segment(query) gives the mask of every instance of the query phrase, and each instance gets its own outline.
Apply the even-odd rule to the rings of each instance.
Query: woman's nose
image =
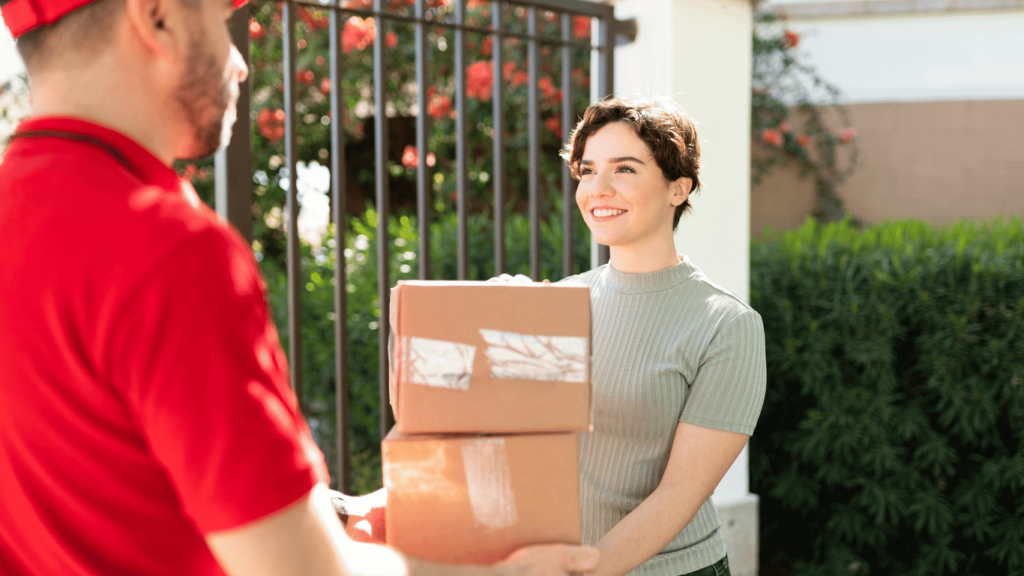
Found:
[[[589,196],[595,198],[600,197],[609,196],[614,194],[614,189],[609,178],[599,173],[591,180],[591,185],[588,191]]]

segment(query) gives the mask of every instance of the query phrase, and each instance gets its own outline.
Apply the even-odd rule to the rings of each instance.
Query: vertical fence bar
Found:
[[[528,33],[528,158],[529,171],[528,176],[528,191],[530,230],[529,250],[530,276],[536,281],[540,281],[539,216],[539,155],[540,133],[538,81],[539,70],[538,25],[537,7],[529,6],[527,23]]]
[[[215,204],[217,212],[235,227],[245,240],[251,243],[253,239],[252,188],[252,134],[250,113],[251,107],[251,87],[253,74],[251,72],[247,81],[239,84],[239,94],[236,105],[237,117],[228,146],[218,151],[215,156]],[[235,10],[230,26],[232,41],[246,61],[246,65],[251,67],[251,57],[249,27],[250,9]]]
[[[427,51],[425,21],[425,0],[415,0],[415,56],[416,80],[418,88],[417,99],[418,114],[416,121],[416,139],[418,155],[417,180],[417,215],[419,244],[418,265],[419,279],[430,279],[430,239],[431,189],[429,168],[427,164],[428,144],[428,105],[426,92],[429,81],[427,69]]]
[[[506,272],[505,253],[505,228],[504,213],[505,191],[505,151],[504,134],[505,130],[504,113],[504,91],[505,85],[503,73],[502,10],[502,1],[494,0],[491,5],[492,15],[492,39],[493,73],[494,80],[492,97],[493,137],[493,165],[494,243],[495,277]]]
[[[342,91],[342,80],[341,35],[345,21],[344,17],[337,9],[340,0],[333,0],[329,26],[330,40],[329,48],[331,91],[331,160],[332,214],[335,225],[334,270],[335,348],[336,439],[337,443],[336,489],[347,494],[350,488],[348,431],[349,425],[349,391],[347,357],[347,321],[346,260],[345,253],[347,230],[346,206],[347,202],[344,119],[345,109]]]
[[[289,181],[286,200],[288,308],[289,320],[289,355],[291,383],[301,405],[303,398],[301,378],[301,293],[300,289],[301,271],[300,240],[298,236],[297,220],[299,209],[297,201],[297,140],[295,114],[296,108],[296,44],[295,7],[287,1],[283,3],[282,21],[284,106],[286,115],[285,128],[285,152]]]
[[[466,89],[466,71],[465,32],[462,28],[465,24],[466,0],[454,0],[456,26],[454,32],[454,56],[457,118],[456,119],[456,141],[457,229],[458,241],[457,258],[458,280],[467,280],[469,275],[468,264],[468,237],[467,212],[469,195],[467,169],[468,156],[467,143],[467,123],[468,117]]]
[[[598,100],[603,99],[613,93],[614,65],[614,39],[612,27],[614,18],[613,8],[609,7],[599,20],[598,33],[599,38],[598,67]],[[610,254],[608,246],[593,244],[592,248],[596,246],[596,258],[598,266],[609,262]]]
[[[388,137],[388,124],[386,114],[386,92],[387,78],[384,55],[386,31],[382,16],[384,12],[384,0],[373,0],[373,6],[376,13],[377,40],[373,44],[375,121],[375,163],[377,226],[378,297],[380,316],[378,320],[379,346],[379,373],[381,426],[380,431],[382,440],[394,423],[389,401],[388,370],[389,301],[390,291],[389,267],[390,263],[389,204]]]
[[[575,118],[573,102],[572,81],[572,48],[569,44],[573,38],[573,16],[567,12],[561,15],[562,39],[564,43],[561,50],[562,62],[562,142],[567,144]],[[563,277],[572,276],[574,255],[573,244],[573,224],[576,207],[574,197],[573,179],[568,166],[563,162],[562,169],[563,229]]]

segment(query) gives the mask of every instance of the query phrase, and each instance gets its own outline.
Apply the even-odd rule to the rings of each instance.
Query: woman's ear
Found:
[[[686,177],[680,177],[680,178],[670,183],[670,188],[672,192],[670,203],[674,206],[681,206],[688,198],[689,193],[692,187],[692,178]]]

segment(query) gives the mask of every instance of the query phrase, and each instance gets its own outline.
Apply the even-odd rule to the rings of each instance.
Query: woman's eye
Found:
[[[587,175],[595,173],[590,169],[588,168],[581,168],[580,171],[580,175]]]
[[[624,165],[623,166],[619,166],[617,170],[620,172],[624,172],[635,173],[635,169],[634,171],[630,166]]]

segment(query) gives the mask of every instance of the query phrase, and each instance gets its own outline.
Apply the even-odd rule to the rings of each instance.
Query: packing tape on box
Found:
[[[472,374],[476,347],[467,344],[419,337],[406,337],[404,344],[404,365],[407,371],[407,382],[435,387],[468,391]]]
[[[511,484],[511,479],[505,442],[503,438],[482,438],[465,440],[461,443],[468,493],[474,519],[478,524],[491,529],[499,529],[514,525],[518,520],[515,498]]]
[[[584,337],[546,336],[485,329],[479,330],[488,346],[485,353],[491,367],[490,375],[495,378],[577,382],[582,383],[587,381],[587,372],[588,340]]]

